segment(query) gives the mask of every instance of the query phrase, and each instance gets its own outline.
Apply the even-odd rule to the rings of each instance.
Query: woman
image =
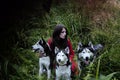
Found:
[[[54,30],[53,33],[52,38],[48,39],[48,43],[53,53],[52,56],[53,56],[53,60],[55,60],[54,57],[55,59],[54,50],[56,45],[59,49],[63,49],[67,47],[68,46],[70,51],[69,56],[70,59],[72,63],[72,65],[71,69],[73,74],[77,74],[76,73],[78,69],[77,70],[77,65],[73,60],[74,56],[74,52],[72,48],[72,45],[69,38],[67,38],[68,32],[66,27],[65,29],[65,26],[61,24],[57,24],[59,25],[56,25]]]

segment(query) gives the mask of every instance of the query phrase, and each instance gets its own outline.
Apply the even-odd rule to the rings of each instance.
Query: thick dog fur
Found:
[[[42,39],[37,42],[37,43],[32,46],[33,51],[35,52],[39,52],[40,56],[39,59],[39,76],[41,76],[41,73],[42,75],[45,69],[47,70],[47,79],[50,79],[51,75],[51,71],[50,64],[51,64],[50,55],[51,51],[50,53],[50,49],[48,45],[43,38]]]
[[[64,50],[60,50],[56,47],[55,46],[55,51],[56,59],[55,57],[56,61],[56,71],[55,69],[56,76],[56,80],[60,80],[62,77],[62,80],[71,80],[71,63],[68,56],[69,54],[69,49],[67,46]]]
[[[101,44],[93,45],[92,42],[90,42],[86,45],[84,45],[80,42],[79,42],[77,50],[78,54],[77,53],[78,57],[78,67],[80,71],[83,67],[87,66],[92,62],[93,62],[97,55],[97,51],[103,48],[103,46]]]

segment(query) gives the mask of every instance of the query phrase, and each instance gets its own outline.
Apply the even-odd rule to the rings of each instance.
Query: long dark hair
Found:
[[[55,47],[56,46],[61,49],[66,48],[68,46],[67,42],[67,38],[68,32],[66,27],[62,24],[57,24],[54,29],[52,37],[53,41],[53,50]],[[60,34],[63,28],[66,30],[66,34],[65,39],[60,38]]]

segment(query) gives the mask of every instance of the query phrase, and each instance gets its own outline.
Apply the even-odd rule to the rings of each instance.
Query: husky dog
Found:
[[[61,78],[65,80],[71,80],[71,63],[69,59],[69,55],[68,57],[69,53],[69,49],[67,46],[65,49],[61,50],[59,48],[55,47],[55,52],[56,58],[55,56],[56,62],[56,71],[55,69],[56,76],[56,80],[60,80]]]
[[[89,42],[87,45],[83,45],[81,44],[83,43],[79,42],[77,50],[78,54],[78,67],[80,71],[83,67],[87,66],[92,62],[93,62],[96,57],[97,53],[97,51],[103,48],[104,47],[100,44],[98,44],[94,46],[92,43],[93,42]]]
[[[42,75],[45,69],[47,70],[47,79],[50,79],[51,74],[50,63],[51,63],[50,59],[50,55],[51,51],[48,44],[47,44],[43,38],[41,39],[37,42],[37,43],[32,46],[33,52],[38,52],[40,56],[39,59],[39,76],[41,76],[41,73]]]

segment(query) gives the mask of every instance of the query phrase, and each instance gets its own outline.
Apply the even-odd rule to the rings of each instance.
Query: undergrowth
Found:
[[[0,64],[0,68],[2,72],[0,75],[2,77],[6,80],[46,80],[46,76],[44,75],[41,77],[38,76],[38,67],[39,69],[38,62],[38,58],[37,54],[33,53],[31,47],[35,42],[36,42],[42,37],[47,41],[51,36],[55,25],[60,23],[64,24],[67,28],[69,33],[69,36],[68,36],[71,40],[73,47],[73,48],[75,52],[79,41],[86,43],[89,41],[92,41],[94,45],[95,44],[101,43],[104,47],[103,51],[100,52],[100,57],[96,58],[95,62],[90,64],[90,66],[86,68],[86,72],[85,74],[82,70],[83,77],[82,75],[81,79],[86,80],[119,80],[120,78],[120,72],[119,74],[120,68],[120,59],[119,61],[120,55],[119,56],[120,48],[120,32],[119,34],[120,28],[120,17],[119,12],[120,12],[119,8],[110,7],[110,9],[107,5],[103,0],[102,5],[99,3],[100,7],[99,6],[92,8],[93,6],[89,7],[88,9],[88,4],[84,2],[80,3],[79,2],[79,0],[71,1],[72,0],[68,1],[66,2],[68,3],[63,3],[57,6],[58,5],[53,5],[51,8],[50,12],[43,17],[42,22],[41,21],[40,17],[36,16],[32,17],[29,21],[28,19],[29,24],[34,28],[32,28],[28,30],[27,31],[23,29],[21,32],[17,32],[18,37],[19,35],[18,41],[14,47],[12,49],[12,53],[9,59],[3,58],[3,65]],[[26,24],[20,26],[29,26],[27,22]],[[77,62],[77,57],[75,54],[75,59]],[[76,80],[80,79],[77,75]],[[107,13],[108,17],[105,17],[106,14],[103,13]],[[87,0],[90,1],[95,1],[93,0]],[[96,1],[100,2],[98,1],[100,0],[96,0]],[[109,9],[108,10],[108,11],[105,10]],[[4,79],[2,79],[0,80],[4,80]]]

